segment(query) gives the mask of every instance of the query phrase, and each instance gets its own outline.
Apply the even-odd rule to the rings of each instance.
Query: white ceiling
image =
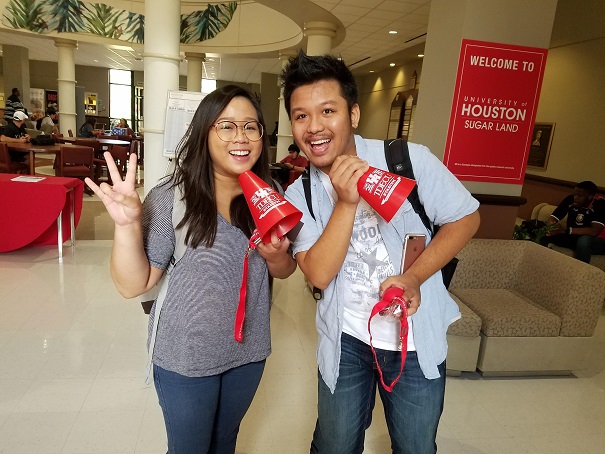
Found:
[[[430,9],[430,0],[311,0],[318,6],[334,15],[344,26],[346,34],[343,40],[332,52],[342,57],[355,73],[362,73],[370,70],[381,71],[391,62],[400,65],[416,57],[417,52],[404,51],[425,42]],[[207,78],[259,84],[262,72],[279,73],[282,67],[277,52],[269,52],[255,56],[232,55],[206,52],[203,77]],[[82,65],[143,71],[142,46],[116,42],[115,46],[79,41],[75,56],[76,65]],[[0,43],[28,47],[30,60],[57,61],[57,50],[51,37],[36,36],[0,28]],[[300,6],[299,18],[308,15],[308,1],[289,0],[288,8]],[[179,73],[186,76],[188,64],[182,60]],[[398,34],[388,34],[392,29]],[[198,52],[204,52],[202,44]],[[297,17],[290,15],[293,20]]]

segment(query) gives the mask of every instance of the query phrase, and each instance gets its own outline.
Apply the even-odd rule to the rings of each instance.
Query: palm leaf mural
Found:
[[[47,0],[44,2],[40,2],[45,4],[52,19],[49,21],[49,25],[52,30],[59,32],[80,32],[85,31],[86,28],[83,19],[84,13],[87,9],[83,1],[77,0]]]
[[[125,32],[125,39],[132,42],[140,43],[144,43],[144,15],[133,13],[128,13],[128,14]]]
[[[237,2],[229,2],[231,3],[214,5],[209,4],[205,10],[201,11],[196,11],[183,17],[181,24],[181,43],[190,43],[202,41],[213,38],[227,27],[232,19],[237,7]]]
[[[26,29],[35,32],[42,33],[48,29],[48,25],[43,17],[44,10],[43,5],[37,2],[37,0],[11,0],[7,6],[6,9],[9,14],[4,14],[3,16],[14,29]]]
[[[2,20],[4,24],[15,29],[25,29],[39,33],[57,32],[62,33],[88,33],[99,36],[139,43],[144,43],[144,15],[123,10],[101,3],[88,3],[81,0],[10,0],[6,7]],[[181,43],[194,43],[213,38],[229,25],[237,9],[238,3],[233,1],[228,3],[208,4],[205,10],[197,11],[181,16]]]
[[[84,14],[86,21],[86,25],[87,31],[93,34],[105,37],[119,39],[123,33],[122,22],[124,11],[122,10],[116,10],[114,7],[99,3],[95,3],[90,5],[90,6]]]

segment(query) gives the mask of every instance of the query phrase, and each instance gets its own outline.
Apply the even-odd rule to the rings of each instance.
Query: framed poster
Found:
[[[533,168],[546,170],[548,162],[555,127],[555,123],[535,123],[533,130],[532,138],[529,152],[529,156],[527,165]]]

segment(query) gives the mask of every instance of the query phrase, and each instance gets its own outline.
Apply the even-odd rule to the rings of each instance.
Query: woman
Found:
[[[128,124],[127,120],[124,118],[120,118],[116,128],[121,128],[126,129],[126,135],[131,136],[135,134]]]
[[[78,137],[85,138],[95,138],[96,136],[94,126],[97,120],[93,117],[87,117],[84,124],[81,126],[78,132]]]
[[[162,307],[152,352],[154,382],[165,419],[169,453],[234,453],[239,425],[250,404],[258,386],[270,348],[269,315],[270,304],[269,275],[282,279],[294,272],[296,265],[288,251],[289,243],[286,237],[281,242],[273,232],[271,244],[260,244],[256,251],[249,254],[244,340],[240,343],[234,340],[234,323],[245,254],[254,225],[237,178],[248,169],[269,183],[268,142],[259,105],[252,95],[237,86],[226,86],[206,96],[202,101],[179,148],[176,168],[170,178],[150,191],[143,206],[135,190],[136,156],[131,154],[126,180],[122,182],[109,154],[105,154],[115,185],[102,184],[100,188],[87,178],[87,184],[101,197],[116,225],[111,261],[112,278],[121,294],[129,298],[151,290],[169,265],[177,243],[172,218],[173,207],[181,203],[174,190],[182,191],[185,215],[179,225],[186,226],[186,251],[170,273],[170,284]],[[156,302],[150,316],[155,321]]]

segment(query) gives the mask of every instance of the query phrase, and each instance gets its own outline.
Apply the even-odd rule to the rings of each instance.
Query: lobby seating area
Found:
[[[594,341],[594,335],[605,295],[605,274],[594,267],[529,241],[472,239],[458,255],[460,262],[449,289],[461,306],[462,318],[449,329],[450,351],[448,358],[448,370],[475,370],[472,359],[483,376],[570,374],[587,366],[586,360]]]

